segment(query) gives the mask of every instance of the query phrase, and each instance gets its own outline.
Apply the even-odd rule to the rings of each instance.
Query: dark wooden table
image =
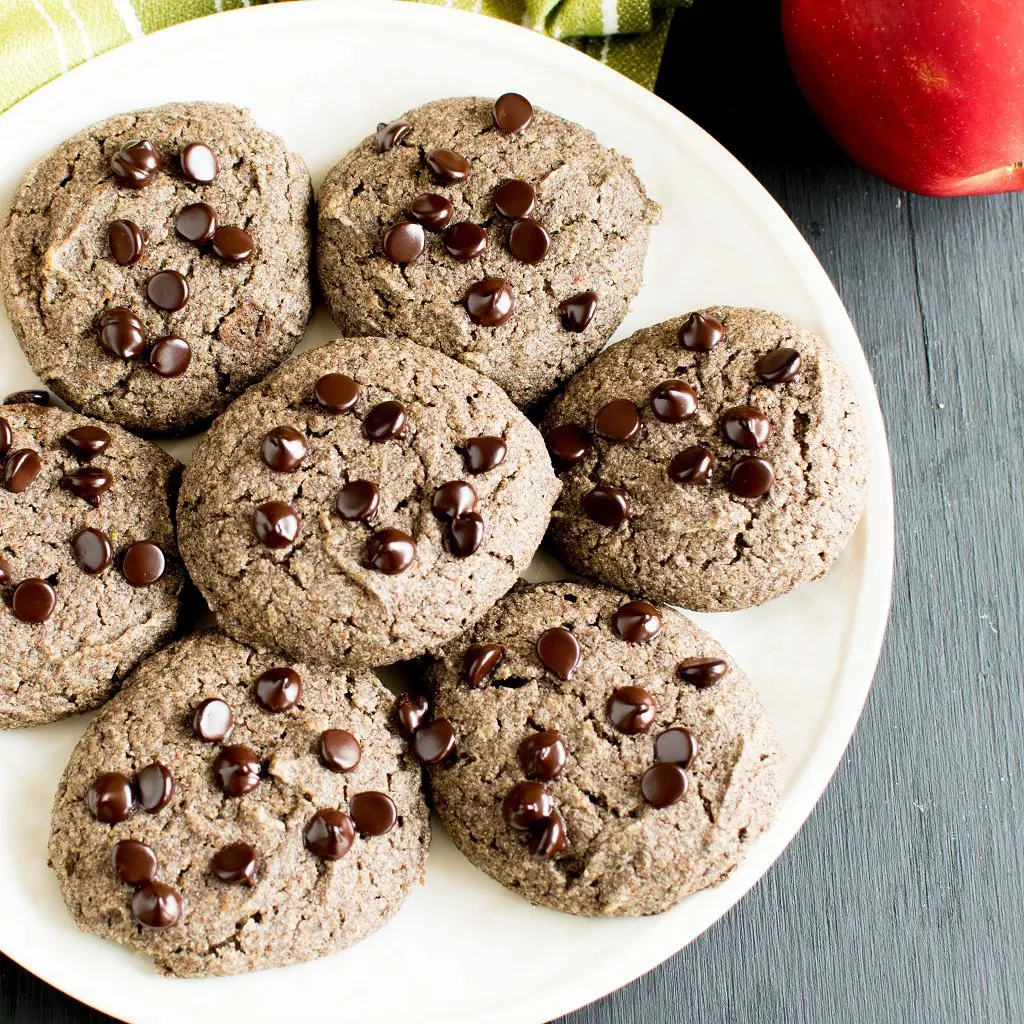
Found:
[[[1021,609],[1024,574],[1024,348],[1017,316],[1024,307],[1024,197],[1019,195],[949,200],[924,198],[895,191],[855,168],[812,120],[788,75],[773,1],[767,0],[698,0],[697,10],[677,14],[657,92],[708,129],[755,173],[807,236],[852,313],[872,365],[889,431],[896,485],[897,569],[889,634],[871,698],[848,753],[815,813],[765,879],[717,925],[663,966],[612,996],[565,1018],[564,1024],[948,1024],[953,1021],[998,1024],[1024,1021],[1024,813],[1024,731]],[[93,1024],[110,1019],[86,1010],[5,960],[0,965],[0,1020],[7,1024]]]

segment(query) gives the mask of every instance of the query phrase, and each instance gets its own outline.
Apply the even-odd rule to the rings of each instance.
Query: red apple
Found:
[[[783,0],[783,28],[791,66],[807,101],[840,145],[862,166],[897,187],[932,195],[964,195],[1024,190],[1024,0]]]

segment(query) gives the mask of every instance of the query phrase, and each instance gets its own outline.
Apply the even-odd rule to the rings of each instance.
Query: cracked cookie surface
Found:
[[[598,353],[625,316],[629,302],[640,289],[649,233],[659,214],[626,158],[602,146],[591,131],[539,109],[521,134],[506,134],[496,128],[490,99],[458,98],[437,101],[408,112],[399,120],[412,128],[385,152],[379,152],[375,136],[365,139],[329,173],[319,194],[319,272],[322,289],[336,323],[345,334],[402,336],[436,349],[493,378],[522,407],[538,401]],[[452,239],[463,262],[446,252],[443,231],[427,229],[422,256],[396,265],[384,255],[384,233],[393,225],[410,219],[410,205],[423,194],[451,203],[447,226],[468,222],[486,231],[486,249],[474,256],[480,237]],[[510,180],[526,182],[535,191],[535,205],[528,214],[550,234],[550,247],[537,264],[524,263],[510,253],[509,238],[515,221],[495,208],[495,188]],[[466,311],[469,288],[487,278],[504,279],[512,289],[515,307],[510,318],[496,327],[475,323]],[[581,333],[565,329],[559,307],[563,302],[591,290],[597,297],[596,313]],[[453,151],[468,162],[468,178],[440,184],[426,166],[432,150]],[[523,246],[533,255],[539,234],[536,229]]]
[[[388,722],[394,699],[371,674],[319,670],[237,643],[215,632],[183,639],[145,662],[88,728],[73,753],[57,792],[48,851],[65,901],[80,927],[152,957],[159,972],[183,976],[220,975],[308,960],[352,945],[390,919],[422,874],[429,841],[429,818],[422,792],[420,769]],[[152,907],[136,901],[149,870],[121,881],[112,862],[113,847],[124,840],[145,844],[155,857],[155,877],[178,897],[164,893],[165,927],[143,927],[132,908],[151,920]],[[99,778],[111,772],[134,781],[136,805],[124,820],[98,821],[90,809],[90,796]],[[251,748],[259,762],[259,781],[242,795],[228,795],[215,782],[219,753],[239,747]],[[344,730],[358,743],[358,763],[348,771],[329,770],[320,753],[324,730]],[[231,730],[225,737],[201,740],[192,722],[198,705],[218,697],[231,709]],[[350,819],[339,827],[341,857],[329,860],[310,825],[318,811],[333,810]],[[299,679],[299,692],[273,687],[272,712],[257,700],[257,679],[276,669],[287,669]],[[138,804],[147,794],[141,780],[158,764],[173,781],[149,807],[171,794],[155,811]],[[381,805],[393,804],[394,820],[365,814],[368,792]],[[248,858],[223,854],[238,843],[250,848]],[[104,804],[104,818],[121,818],[115,801]],[[212,715],[202,723],[208,733],[216,719]]]
[[[617,591],[585,584],[562,582],[516,588],[464,637],[446,647],[432,671],[434,719],[448,719],[457,737],[455,752],[447,764],[430,766],[430,782],[437,813],[456,846],[481,870],[533,902],[571,913],[596,916],[631,916],[662,912],[690,893],[719,883],[742,860],[749,845],[771,824],[780,792],[782,756],[774,725],[746,676],[713,639],[676,611],[644,605],[639,620],[619,613],[630,599]],[[553,843],[543,829],[528,828],[529,803],[513,803],[524,780],[539,780],[563,826],[564,840]],[[649,786],[651,768],[672,758],[662,734],[687,729],[697,754],[682,764],[659,767],[681,782],[682,795]],[[578,646],[578,663],[557,656],[559,647],[537,641],[550,630],[567,630]],[[499,646],[502,655],[484,676],[467,673],[467,665],[479,665],[478,644]],[[695,676],[703,688],[681,680],[678,667],[692,659],[722,664]],[[536,736],[557,732],[563,756],[549,754],[555,739],[546,735],[542,751]],[[635,687],[645,692],[646,708],[636,705]],[[645,793],[660,802],[675,797],[665,806],[652,806]]]
[[[181,103],[115,116],[75,135],[30,170],[10,209],[0,243],[0,277],[5,305],[16,335],[36,373],[69,405],[105,420],[152,433],[182,432],[211,419],[237,395],[281,362],[299,340],[310,315],[311,183],[303,161],[237,107],[205,103]],[[178,336],[191,347],[191,359],[182,375],[167,378],[153,371],[145,357],[119,358],[100,347],[97,319],[104,309],[128,308],[140,321],[149,348],[164,336]],[[233,264],[177,234],[177,216],[185,206],[200,202],[213,207],[218,225],[245,229],[254,249],[250,257]],[[147,138],[161,155],[162,169],[145,188],[132,189],[116,182],[110,159],[131,141]],[[146,294],[151,277],[169,269],[184,275],[189,295],[184,307],[174,312],[156,306]],[[182,150],[191,143],[202,143],[214,152],[218,169],[207,185],[185,179],[180,163]],[[114,221],[130,221],[141,235],[128,231],[121,244],[142,249],[135,262],[123,266],[113,256],[108,233]]]
[[[551,445],[554,428],[571,423],[581,428],[576,449],[563,442],[563,454],[575,462],[557,461],[564,489],[553,515],[548,538],[568,565],[606,584],[698,611],[734,610],[760,604],[826,573],[845,548],[863,512],[870,472],[860,409],[844,371],[823,340],[782,317],[762,310],[719,306],[701,311],[705,327],[715,319],[724,327],[724,337],[707,351],[686,349],[679,336],[691,319],[686,315],[642,330],[606,351],[572,380],[546,411],[542,428]],[[747,498],[736,491],[758,491],[768,477],[731,478],[734,466],[742,459],[766,461],[774,479],[766,494]],[[681,382],[693,392],[688,398],[678,386],[662,402],[660,419],[652,392],[664,382]],[[758,361],[781,349],[798,352],[797,363],[778,355],[775,365]],[[707,466],[699,466],[691,452],[704,448]],[[624,402],[597,421],[598,414],[611,402]],[[759,364],[767,377],[794,377],[768,383],[758,374]],[[595,488],[609,488],[590,509]]]

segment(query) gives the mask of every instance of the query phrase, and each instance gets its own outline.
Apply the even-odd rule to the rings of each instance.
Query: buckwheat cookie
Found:
[[[699,611],[733,610],[759,604],[826,573],[845,548],[863,512],[870,470],[860,409],[844,371],[823,340],[773,312],[720,306],[692,313],[640,331],[604,353],[567,385],[545,416],[543,428],[557,468],[562,470],[563,492],[552,519],[550,538],[566,564],[607,584]]]
[[[540,434],[493,382],[435,352],[407,342],[379,339],[343,339],[293,359],[231,406],[200,443],[184,475],[178,513],[182,551],[193,578],[226,632],[305,659],[377,667],[423,654],[465,630],[512,586],[541,541],[559,488]]]
[[[238,394],[281,362],[298,341],[310,316],[311,184],[304,162],[239,108],[209,103],[178,103],[116,116],[78,133],[31,169],[14,200],[0,239],[0,285],[14,331],[36,373],[69,405],[105,420],[154,433],[182,432],[212,418]]]
[[[19,402],[0,406],[0,683],[0,729],[41,724],[94,708],[108,698],[137,662],[164,643],[177,629],[185,575],[176,547],[173,513],[181,466],[168,454],[122,429],[56,408],[33,405],[33,394],[9,396]]]
[[[184,976],[222,975],[310,960],[352,945],[388,921],[423,875],[430,833],[419,768],[388,720],[395,700],[372,675],[295,664],[212,632],[185,639],[148,659],[90,725],[72,755],[57,792],[48,851],[65,901],[80,928],[151,956],[160,973]]]
[[[319,272],[322,289],[335,321],[345,334],[402,336],[436,349],[491,377],[522,407],[539,400],[598,353],[625,316],[630,301],[640,290],[649,231],[660,215],[626,157],[605,148],[591,131],[537,108],[515,93],[497,99],[459,98],[431,102],[379,127],[329,172],[319,196]]]
[[[405,694],[398,703],[399,720],[415,753],[428,765],[435,807],[454,844],[481,870],[533,902],[571,913],[595,916],[632,916],[663,912],[689,893],[717,884],[743,859],[751,843],[772,823],[780,793],[782,756],[776,731],[755,689],[720,646],[681,614],[598,586],[561,582],[513,590],[467,635],[446,646],[432,670],[433,702]]]

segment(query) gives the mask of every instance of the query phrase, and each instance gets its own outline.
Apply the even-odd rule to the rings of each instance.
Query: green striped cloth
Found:
[[[261,3],[267,0],[0,0],[0,111],[5,110],[34,89],[94,55],[168,25],[219,11]],[[673,7],[688,6],[693,0],[418,0],[478,12],[527,26],[569,43],[651,89],[654,85]]]

